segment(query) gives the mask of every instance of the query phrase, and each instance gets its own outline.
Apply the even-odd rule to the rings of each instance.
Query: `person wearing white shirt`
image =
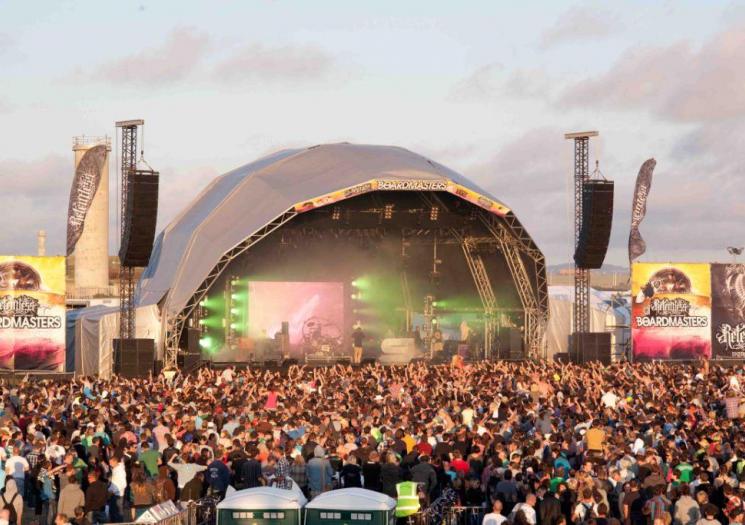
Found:
[[[15,479],[19,494],[24,494],[25,480],[26,473],[30,470],[30,466],[28,462],[24,457],[20,455],[20,449],[17,447],[13,447],[13,454],[7,461],[5,465],[5,470],[7,475]]]
[[[501,514],[503,506],[502,502],[499,500],[495,500],[493,506],[492,512],[485,514],[483,520],[482,525],[503,525],[507,520],[507,518]]]
[[[524,514],[529,525],[536,525],[537,521],[537,517],[535,509],[536,501],[536,497],[533,493],[526,495],[526,501],[523,503],[518,503],[513,509],[510,515],[510,521],[514,522],[515,518],[521,510]]]
[[[607,409],[608,408],[615,409],[620,398],[611,390],[607,391],[609,392],[605,392],[601,398],[601,401]]]
[[[123,507],[124,495],[127,487],[126,472],[124,463],[117,457],[115,456],[110,459],[111,473],[111,481],[109,490],[115,498],[115,505],[110,507],[110,518],[113,523],[118,523],[123,521]]]

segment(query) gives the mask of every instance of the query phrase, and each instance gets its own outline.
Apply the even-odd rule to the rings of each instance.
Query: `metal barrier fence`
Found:
[[[481,525],[486,511],[483,507],[475,507],[455,506],[444,509],[442,513],[438,515],[427,511],[426,509],[415,514],[407,518],[407,525]]]
[[[196,501],[191,501],[185,504],[184,508],[178,513],[158,521],[153,525],[215,525],[216,521],[216,507],[219,499],[209,496]],[[133,522],[117,524],[119,525],[138,525]]]

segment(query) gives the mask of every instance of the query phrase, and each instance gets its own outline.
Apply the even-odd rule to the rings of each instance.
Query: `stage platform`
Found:
[[[64,372],[42,371],[35,370],[27,371],[0,370],[0,378],[9,384],[14,386],[19,384],[25,380],[28,376],[28,380],[53,380],[57,381],[72,380],[75,376],[75,374],[71,372]]]

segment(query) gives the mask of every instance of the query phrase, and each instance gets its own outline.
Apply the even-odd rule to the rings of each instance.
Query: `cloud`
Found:
[[[258,80],[271,81],[294,80],[309,80],[323,78],[330,72],[334,63],[333,57],[320,48],[310,45],[274,47],[268,47],[255,43],[243,47],[215,66],[213,73],[216,80],[226,82],[238,82]]]
[[[569,244],[571,240],[571,223],[567,212],[569,172],[565,169],[570,166],[571,152],[569,146],[563,138],[563,131],[557,128],[544,127],[529,130],[519,137],[503,145],[493,157],[466,170],[464,174],[473,180],[511,208],[547,256],[551,258],[550,263],[565,262]]]
[[[10,36],[5,33],[0,33],[0,55],[4,54],[7,51],[13,46],[14,41]]]
[[[620,109],[641,109],[668,120],[680,122],[708,122],[745,116],[745,36],[745,22],[714,35],[697,49],[688,42],[680,42],[661,47],[640,47],[629,50],[606,72],[596,77],[587,79],[567,88],[560,98],[560,103],[567,107],[576,105]]]
[[[92,70],[88,76],[94,79],[104,80],[111,83],[141,85],[166,85],[185,79],[199,66],[209,50],[210,44],[210,38],[205,34],[199,32],[193,28],[175,28],[168,36],[162,45],[141,51],[133,55],[117,59],[108,63],[100,64]]]
[[[585,40],[596,40],[604,38],[622,29],[622,25],[610,13],[588,7],[575,6],[569,9],[559,16],[554,25],[543,32],[540,39],[540,46],[545,49],[564,43]]]
[[[480,67],[467,77],[460,81],[451,89],[450,96],[452,100],[473,101],[483,101],[507,96],[516,98],[531,97],[544,97],[550,92],[551,84],[550,80],[544,71],[537,69],[518,69],[508,73],[501,64],[494,63]]]
[[[3,190],[0,194],[0,207],[6,220],[6,227],[0,228],[0,253],[15,254],[36,254],[36,232],[40,229],[47,230],[48,254],[64,253],[66,229],[66,217],[70,185],[73,174],[72,156],[68,159],[58,156],[50,156],[32,161],[0,160],[0,178],[3,182]]]

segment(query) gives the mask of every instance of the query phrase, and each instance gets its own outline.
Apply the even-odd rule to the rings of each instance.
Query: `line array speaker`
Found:
[[[114,358],[115,372],[125,377],[147,377],[149,373],[153,371],[155,359],[155,341],[152,339],[114,339]]]
[[[137,267],[147,266],[151,255],[156,228],[158,204],[159,174],[153,171],[137,170],[128,174],[126,205],[124,221],[122,228],[122,238],[119,256],[122,266]]]
[[[582,224],[578,241],[574,256],[575,263],[581,268],[592,269],[600,269],[606,256],[612,226],[614,191],[614,181],[598,180],[585,181],[583,189],[583,211]]]

